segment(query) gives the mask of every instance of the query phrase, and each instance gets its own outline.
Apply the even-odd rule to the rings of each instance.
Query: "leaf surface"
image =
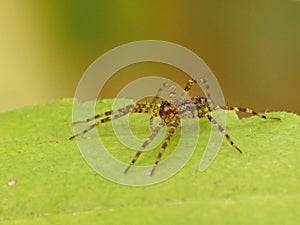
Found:
[[[227,131],[238,146],[242,148],[243,154],[238,153],[224,140],[221,150],[213,164],[204,172],[198,172],[199,164],[209,137],[210,123],[204,119],[200,120],[201,132],[197,148],[191,159],[179,173],[162,183],[144,187],[133,187],[116,184],[102,177],[89,167],[80,153],[75,141],[67,140],[73,133],[71,124],[73,99],[65,99],[52,103],[25,108],[0,114],[0,202],[0,224],[120,224],[272,224],[296,224],[300,219],[300,116],[291,113],[279,112],[267,113],[268,116],[280,117],[282,121],[267,121],[254,117],[239,120],[234,113],[228,113]],[[105,123],[97,128],[100,135],[104,136],[106,146],[114,156],[125,162],[129,162],[134,153],[120,143],[114,134],[110,123]],[[130,124],[136,135],[145,138],[149,133],[149,115],[130,115]],[[139,164],[150,164],[154,162],[158,149],[142,153]],[[97,112],[103,112],[110,109],[113,100],[104,100],[97,103]],[[166,151],[165,158],[172,153],[172,148],[180,136],[178,131]],[[16,185],[9,186],[8,181],[16,180]]]

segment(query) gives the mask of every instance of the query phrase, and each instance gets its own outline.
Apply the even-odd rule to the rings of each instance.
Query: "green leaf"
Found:
[[[197,171],[209,136],[210,124],[206,119],[200,119],[201,131],[200,138],[196,151],[191,159],[179,173],[164,182],[146,187],[133,187],[116,184],[102,177],[89,167],[81,155],[75,141],[67,139],[73,134],[71,123],[73,99],[66,99],[52,103],[25,108],[0,114],[1,133],[0,148],[0,224],[119,224],[278,224],[297,224],[300,219],[300,117],[291,113],[279,112],[267,113],[268,116],[280,117],[281,121],[268,121],[255,117],[239,120],[234,113],[228,113],[227,131],[238,146],[242,148],[243,154],[238,153],[224,140],[221,150],[213,164],[204,172]],[[128,162],[133,156],[134,152],[121,145],[115,137],[110,122],[98,126],[98,133],[106,137],[106,145],[111,148],[111,153],[123,161]],[[136,114],[130,116],[131,128],[142,137],[149,135],[149,115]],[[144,152],[138,161],[139,165],[153,163],[157,154],[157,150]],[[109,110],[113,100],[106,100],[98,103],[97,112]],[[170,154],[179,137],[178,131],[167,149],[165,157]],[[13,180],[17,181],[15,185],[7,183]]]

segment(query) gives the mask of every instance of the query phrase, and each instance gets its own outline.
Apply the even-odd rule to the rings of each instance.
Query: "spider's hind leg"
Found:
[[[153,122],[154,118],[158,116],[160,108],[158,105],[152,104],[142,103],[138,103],[131,109],[131,113],[146,113],[151,114],[151,116],[149,120],[149,124],[151,132],[155,131],[154,130],[153,126]]]
[[[85,120],[80,121],[76,121],[71,124],[73,125],[85,123],[87,123],[96,119],[100,118],[104,116],[111,116],[113,112],[113,110],[109,110],[111,111],[104,112],[106,113],[98,114],[92,117]]]
[[[124,116],[128,114],[134,106],[132,103],[131,105],[127,105],[126,107],[115,110],[108,111],[101,114],[96,115],[92,117],[82,121],[77,121],[72,123],[73,125],[76,124],[87,123],[101,117],[106,116],[108,116],[100,120],[89,126],[81,132],[74,135],[69,138],[71,140],[79,136],[83,135],[89,131],[96,127],[100,124],[111,121],[112,120],[117,119]]]

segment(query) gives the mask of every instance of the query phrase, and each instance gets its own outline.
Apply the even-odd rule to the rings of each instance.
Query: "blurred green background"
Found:
[[[66,97],[72,97],[78,82],[86,69],[94,60],[107,51],[122,44],[134,41],[152,39],[174,42],[192,50],[204,60],[215,74],[223,90],[226,101],[231,105],[246,106],[261,111],[282,110],[300,113],[299,92],[300,78],[299,74],[300,62],[300,1],[292,0],[258,0],[248,1],[234,0],[142,1],[133,0],[129,1],[98,1],[36,0],[10,1],[0,0],[0,72],[1,80],[0,111],[6,111],[24,106],[47,102]],[[125,84],[138,77],[152,75],[171,75],[174,80],[182,85],[186,83],[187,75],[172,67],[157,63],[146,63],[127,67],[115,74],[106,85],[100,94],[101,98],[114,97]]]

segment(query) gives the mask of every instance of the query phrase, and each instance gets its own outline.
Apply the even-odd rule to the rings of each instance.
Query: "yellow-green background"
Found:
[[[300,1],[292,0],[260,0],[248,1],[234,0],[144,1],[120,1],[78,1],[14,0],[8,1],[0,0],[0,112],[29,105],[52,101],[60,98],[73,96],[78,81],[89,65],[99,56],[109,50],[122,44],[138,40],[153,39],[169,41],[185,46],[199,55],[209,66],[216,76],[223,90],[226,101],[231,105],[247,106],[261,111],[270,110],[284,110],[300,113],[299,96],[300,78],[299,74],[300,62]],[[128,67],[116,74],[102,91],[100,98],[114,97],[123,85],[137,77],[151,75],[170,75],[177,82],[183,85],[186,81],[187,77],[179,71],[166,65],[147,63],[143,65]]]

